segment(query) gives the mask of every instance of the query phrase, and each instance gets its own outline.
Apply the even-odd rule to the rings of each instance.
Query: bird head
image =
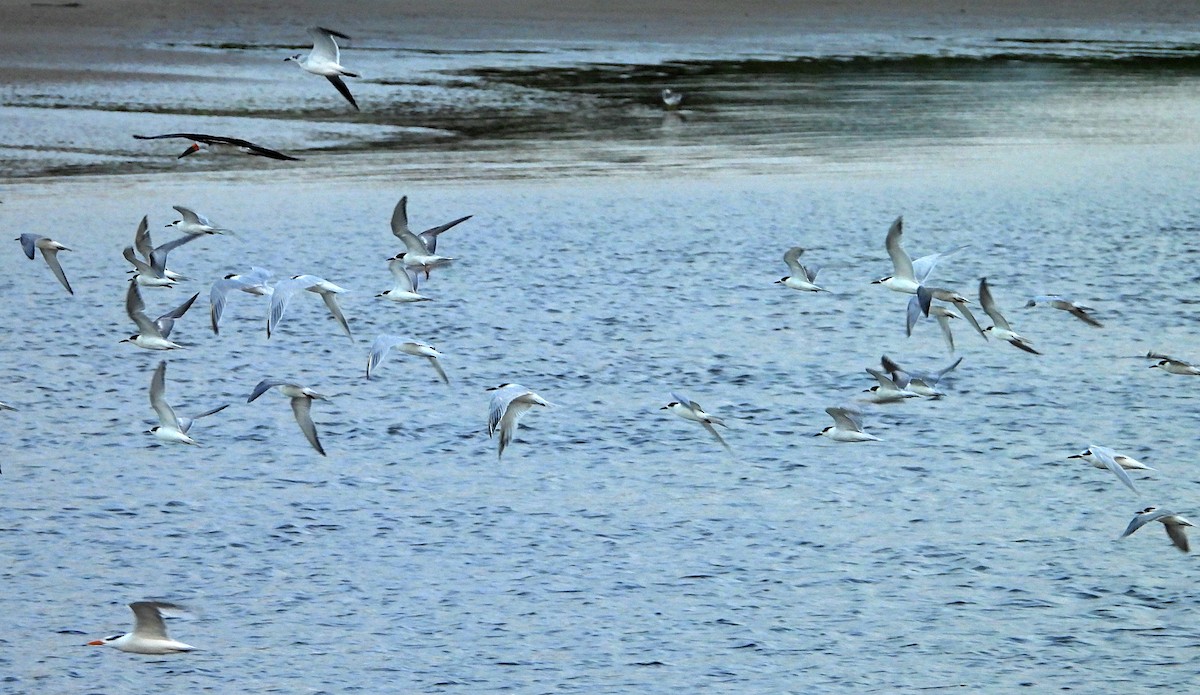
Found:
[[[827,426],[819,432],[813,435],[814,437],[823,435],[829,432],[834,429],[834,426]]]
[[[119,639],[125,635],[123,634],[118,634],[90,641],[84,646],[103,646],[111,643]]]
[[[873,281],[869,284],[882,284],[892,279],[892,276],[886,276]]]

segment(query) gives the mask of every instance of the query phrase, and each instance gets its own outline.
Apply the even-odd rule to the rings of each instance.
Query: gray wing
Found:
[[[948,317],[938,313],[935,317],[942,331],[947,344],[951,352],[953,353],[955,349],[953,336]]]
[[[1102,447],[1092,447],[1091,450],[1098,460],[1109,470],[1124,484],[1136,494],[1140,494],[1127,472],[1117,463],[1112,455],[1112,451]]]
[[[1174,545],[1181,551],[1185,553],[1189,552],[1189,545],[1185,530],[1183,525],[1165,523],[1164,526],[1166,533]]]
[[[799,246],[788,249],[782,258],[792,274],[798,276],[802,275],[806,276],[803,267],[799,261],[800,256],[804,253],[804,248]]]
[[[503,452],[511,442],[514,437],[520,418],[533,407],[532,403],[518,399],[527,393],[527,390],[513,390],[508,399],[498,423],[499,437],[498,459],[502,457]]]
[[[980,305],[996,326],[1005,330],[1012,330],[1004,317],[999,311],[995,303],[987,283],[987,278],[981,278],[979,288]]]
[[[376,338],[371,347],[366,368],[366,378],[370,379],[371,374],[383,361],[394,346],[404,341],[404,339],[391,335],[381,335]]]
[[[184,221],[193,224],[208,224],[208,221],[192,210],[182,206],[174,205],[173,208],[182,216]]]
[[[301,276],[297,278],[293,278],[277,282],[272,293],[267,325],[267,333],[268,339],[276,329],[284,314],[291,298],[296,292],[314,284],[315,276]]]
[[[967,244],[941,253],[927,255],[912,261],[912,264],[915,277],[918,282],[923,284],[932,273],[937,264],[941,258],[954,254],[966,248]]]
[[[987,335],[970,310],[964,303],[955,303],[954,305],[958,310],[960,314],[964,317],[985,340],[987,340]]]
[[[148,601],[140,601],[128,604],[135,616],[135,625],[134,632],[140,636],[165,640],[169,639],[163,618],[161,610],[165,608],[174,609],[182,608],[173,604]]]
[[[247,403],[252,402],[261,396],[265,392],[274,387],[288,384],[288,381],[268,378],[261,381],[257,384],[248,398]]]
[[[912,295],[909,300],[906,307],[906,335],[911,337],[913,329],[920,318],[922,314],[922,305],[918,295]]]
[[[713,425],[707,422],[701,422],[702,426],[728,451],[732,454],[732,449],[715,428]]]
[[[39,238],[44,238],[39,235],[28,233],[20,234],[19,241],[20,241],[24,252],[30,260],[33,260],[35,256],[36,242]]]
[[[955,370],[964,359],[960,356],[956,361],[936,373],[936,378],[934,381],[935,384],[941,381],[943,377],[950,372]]]
[[[333,37],[349,38],[345,35],[325,28],[315,26],[307,28],[307,32],[315,42],[310,55],[314,57],[336,63],[340,63],[340,51]]]
[[[910,257],[901,245],[903,229],[902,216],[896,219],[891,226],[885,240],[885,246],[894,266],[894,277],[901,278],[915,279],[913,264]]]
[[[184,302],[178,306],[157,318],[154,323],[158,327],[163,338],[167,338],[173,329],[174,321],[180,318],[188,311],[199,296],[199,291]]]
[[[431,254],[435,254],[439,235],[465,221],[471,219],[472,215],[469,215],[423,231],[418,236],[426,246]]]
[[[495,433],[511,402],[521,395],[529,391],[519,384],[513,384],[495,391],[490,399],[489,406],[488,432],[490,437]]]
[[[149,260],[153,251],[153,246],[148,226],[148,217],[144,216],[139,224],[135,233],[134,246],[144,259]]]
[[[312,399],[305,396],[291,398],[291,405],[296,420],[301,430],[309,442],[320,455],[327,456],[319,441],[314,423],[311,417],[311,409]]]
[[[405,245],[407,252],[416,255],[428,255],[429,251],[421,239],[409,230],[407,218],[407,196],[403,196],[394,209],[391,223],[392,233]]]
[[[213,408],[190,418],[185,417],[180,419],[180,430],[186,434],[192,425],[197,420],[217,413],[223,410],[229,406],[229,404],[223,404],[223,405]]]
[[[403,260],[390,260],[388,266],[397,284],[405,287],[407,291],[415,293],[419,285],[418,274],[405,266]]]
[[[122,253],[124,258],[133,265],[136,271],[140,274],[151,275],[153,271],[150,266],[135,255],[134,246],[126,246]]]
[[[898,389],[897,385],[889,376],[878,370],[871,368],[866,368],[866,371],[876,378],[881,388]]]
[[[1078,306],[1074,306],[1068,310],[1069,313],[1084,322],[1094,327],[1102,327],[1102,324],[1090,315],[1085,308]]]
[[[128,316],[136,325],[142,335],[162,337],[158,325],[145,314],[145,305],[135,280],[130,280],[127,292],[125,305]]]
[[[227,302],[229,293],[246,285],[245,281],[240,278],[224,278],[213,282],[210,291],[210,314],[211,326],[214,334],[219,334],[219,322]]]
[[[153,375],[149,392],[150,403],[158,416],[160,425],[180,429],[180,421],[173,409],[167,402],[165,398],[165,372],[167,364],[165,360],[159,363]]]
[[[332,292],[321,292],[320,294],[325,304],[332,315],[342,328],[350,339],[353,340],[347,321],[342,312],[336,300],[336,294]]]
[[[445,384],[449,385],[449,380],[437,357],[427,356],[428,360],[437,373],[439,377]]]
[[[1168,516],[1174,516],[1173,512],[1163,509],[1158,509],[1151,512],[1138,514],[1132,519],[1120,538],[1124,538],[1132,534],[1147,524],[1161,519]]]
[[[170,251],[182,245],[190,242],[205,235],[196,235],[188,234],[163,244],[154,249],[149,259],[151,265],[160,276],[165,272],[167,256]]]
[[[840,407],[829,407],[824,410],[833,418],[836,426],[840,429],[851,430],[863,432],[861,413],[858,411]]]
[[[73,291],[58,260],[58,249],[48,249],[42,248],[42,256],[53,274],[67,291],[73,295]]]

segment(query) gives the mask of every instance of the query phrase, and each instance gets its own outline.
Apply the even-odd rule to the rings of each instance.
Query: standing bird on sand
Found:
[[[349,39],[347,35],[328,29],[314,26],[307,29],[314,42],[313,47],[308,55],[298,54],[285,58],[285,61],[294,61],[305,71],[326,77],[329,81],[355,109],[360,109],[341,76],[358,77],[360,75],[348,71],[340,65],[340,50],[334,38]]]
[[[73,295],[73,291],[57,258],[58,251],[71,250],[60,243],[49,238],[30,233],[26,233],[15,239],[21,242],[25,254],[30,260],[34,259],[35,249],[41,249],[43,258],[54,275],[68,292]]]
[[[152,655],[159,655],[193,651],[196,647],[171,639],[168,635],[163,617],[165,613],[177,613],[186,611],[181,606],[169,603],[149,601],[140,601],[129,604],[135,616],[135,627],[131,633],[115,635],[88,642],[88,646],[110,646],[124,652]]]
[[[551,405],[537,394],[519,384],[505,383],[486,390],[493,392],[489,405],[488,433],[490,438],[496,431],[500,431],[498,455],[498,460],[513,438],[520,418],[529,410],[536,405],[547,407]]]

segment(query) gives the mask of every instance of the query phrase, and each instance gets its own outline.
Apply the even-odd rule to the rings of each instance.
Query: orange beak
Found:
[[[193,144],[177,157],[177,159],[181,159],[200,150],[199,144]]]
[[[103,646],[105,643],[101,640],[94,640],[89,642],[84,646]]]

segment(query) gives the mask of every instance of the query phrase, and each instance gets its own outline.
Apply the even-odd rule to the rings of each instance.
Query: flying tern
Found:
[[[866,398],[872,402],[883,404],[900,401],[910,398],[921,397],[918,393],[900,387],[890,376],[879,370],[871,368],[865,369],[879,382],[865,391],[871,395]]]
[[[409,230],[407,215],[407,196],[403,196],[394,208],[391,224],[392,233],[405,245],[406,251],[392,257],[388,261],[401,260],[405,266],[419,272],[423,272],[428,279],[431,270],[451,263],[454,259],[435,254],[437,236],[470,217],[465,217],[426,231],[418,235]],[[431,242],[434,248],[429,248]]]
[[[1039,295],[1027,301],[1025,307],[1030,308],[1038,306],[1047,306],[1067,312],[1089,325],[1096,327],[1103,327],[1090,313],[1095,310],[1090,307],[1077,304],[1071,300],[1058,295]]]
[[[30,233],[26,233],[15,239],[20,241],[25,254],[31,261],[35,256],[35,249],[40,250],[43,258],[53,274],[70,294],[74,294],[57,257],[59,251],[72,250],[62,244],[49,238]]]
[[[980,280],[979,290],[980,304],[984,311],[992,320],[994,325],[984,330],[1001,340],[1005,341],[1020,349],[1035,355],[1042,354],[1034,349],[1027,339],[1013,331],[1011,327],[996,305],[989,288],[986,277]]]
[[[207,217],[188,208],[176,205],[172,206],[183,218],[172,222],[166,227],[174,227],[179,231],[189,235],[218,234],[229,232],[231,230],[213,225]]]
[[[272,273],[267,269],[252,267],[251,272],[244,274],[229,274],[213,283],[210,289],[210,321],[214,334],[219,334],[219,322],[223,313],[230,292],[239,291],[258,296],[265,296],[273,294],[273,288],[266,284]]]
[[[191,145],[178,156],[179,159],[195,153],[204,151],[216,154],[243,154],[264,157],[279,160],[299,161],[298,158],[264,147],[242,139],[197,133],[171,133],[151,136],[133,135],[135,139],[145,140],[168,139],[184,139],[192,141]]]
[[[183,346],[168,340],[175,320],[182,317],[198,297],[197,293],[180,305],[151,321],[145,313],[145,304],[142,298],[136,281],[130,280],[126,296],[125,307],[129,317],[139,329],[139,333],[122,340],[146,349],[161,350],[182,348]]]
[[[1158,362],[1150,366],[1150,368],[1159,368],[1168,373],[1179,375],[1200,375],[1200,368],[1182,360],[1174,358],[1164,354],[1152,352],[1148,352],[1146,358],[1158,360]]]
[[[327,456],[319,441],[315,425],[311,417],[311,409],[312,401],[319,399],[327,401],[327,397],[308,388],[285,380],[265,379],[258,383],[246,401],[251,403],[268,390],[272,388],[278,388],[279,392],[290,399],[292,409],[296,420],[301,430],[314,449],[322,456]]]
[[[918,290],[928,279],[940,259],[966,248],[962,246],[944,252],[921,257],[914,261],[902,246],[903,223],[902,217],[898,217],[889,228],[885,241],[885,246],[893,265],[893,274],[873,281],[872,284],[880,284],[894,291],[909,294],[917,294]]]
[[[366,371],[366,378],[370,379],[372,372],[378,368],[393,347],[406,354],[427,358],[439,377],[444,383],[449,384],[448,378],[439,361],[441,354],[431,346],[427,344],[391,335],[380,335],[374,342],[369,353]]]
[[[375,296],[401,303],[407,303],[432,300],[430,298],[417,293],[419,282],[417,272],[405,266],[403,259],[391,259],[388,263],[388,267],[394,278],[394,284],[392,288]]]
[[[1106,447],[1092,445],[1082,453],[1070,456],[1067,458],[1076,458],[1086,461],[1096,468],[1109,470],[1124,484],[1137,494],[1140,494],[1126,470],[1154,470],[1137,461]]]
[[[852,442],[879,441],[879,437],[866,433],[863,429],[861,412],[857,410],[843,407],[829,407],[824,410],[834,419],[834,425],[828,426],[813,436],[825,436],[839,442]]]
[[[936,389],[941,380],[949,373],[957,368],[962,361],[962,357],[941,370],[933,372],[922,372],[906,370],[884,354],[881,358],[881,365],[884,371],[890,375],[893,381],[899,388],[909,390],[926,397],[938,397],[946,395]]]
[[[226,408],[228,403],[204,412],[192,418],[179,418],[165,398],[165,380],[166,362],[161,360],[153,375],[149,393],[150,403],[159,418],[159,424],[149,430],[155,437],[165,442],[171,442],[198,445],[198,443],[187,434],[195,420],[212,415]]]
[[[715,425],[727,427],[722,420],[704,411],[700,404],[672,391],[673,400],[659,410],[667,410],[684,419],[700,423],[724,448],[732,453],[732,449],[716,430]]]
[[[1154,521],[1162,523],[1169,538],[1176,548],[1185,553],[1189,552],[1189,546],[1184,527],[1195,526],[1189,520],[1171,511],[1151,506],[1136,513],[1134,517],[1120,537],[1124,538],[1132,534],[1143,526]]]
[[[123,252],[124,258],[133,265],[136,273],[134,279],[139,285],[150,287],[162,287],[174,285],[180,276],[175,273],[168,273],[166,266],[167,257],[170,251],[199,237],[198,235],[185,235],[154,248],[150,252],[146,260],[138,259],[134,246],[126,246]],[[139,224],[135,237],[135,245],[139,239],[143,239],[149,245],[148,226],[148,219],[144,216]]]
[[[804,251],[802,247],[797,246],[789,249],[784,255],[784,261],[790,270],[791,274],[780,279],[774,284],[781,284],[792,289],[815,292],[827,291],[815,284],[816,278],[820,269],[815,267],[811,270],[801,264],[799,260]]]
[[[128,605],[135,615],[135,626],[131,633],[115,635],[88,642],[88,646],[109,646],[125,652],[153,655],[159,655],[192,651],[197,648],[168,637],[163,615],[177,614],[186,610],[176,604],[151,601],[138,601]]]
[[[285,58],[285,61],[293,61],[304,70],[313,74],[324,76],[355,109],[359,111],[359,106],[341,76],[360,77],[357,73],[350,72],[340,65],[340,51],[334,37],[349,40],[348,36],[339,32],[321,27],[308,27],[307,32],[313,40],[314,44],[308,55],[298,54]]]
[[[336,295],[348,290],[314,275],[296,275],[289,279],[278,282],[274,285],[267,325],[267,335],[269,339],[281,320],[291,298],[297,291],[304,290],[320,295],[331,314],[351,340],[353,340],[348,324],[336,300]]]
[[[529,410],[535,406],[549,407],[550,403],[534,392],[518,384],[506,383],[486,389],[493,393],[489,405],[488,430],[489,438],[499,431],[498,460],[514,437],[520,418]]]

